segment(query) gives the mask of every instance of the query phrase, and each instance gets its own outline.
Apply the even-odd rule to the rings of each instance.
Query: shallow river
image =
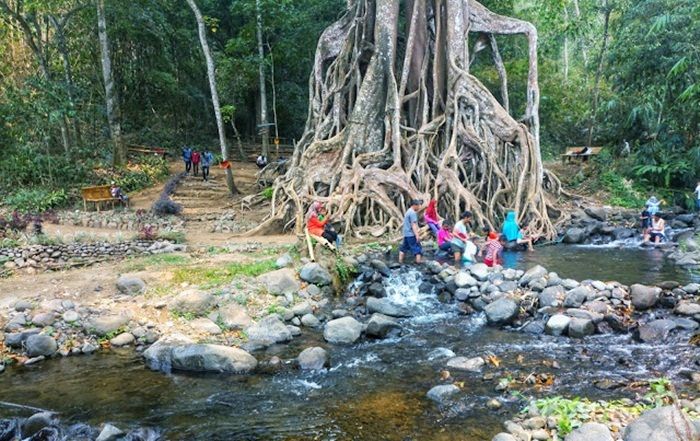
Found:
[[[454,305],[438,303],[434,296],[419,294],[417,272],[398,272],[388,285],[393,300],[413,307],[418,316],[404,320],[404,336],[388,340],[363,340],[353,347],[329,347],[312,333],[296,339],[289,345],[254,354],[261,360],[277,355],[288,360],[310,345],[321,345],[329,350],[332,368],[320,373],[299,372],[291,367],[279,373],[238,376],[163,374],[147,370],[137,356],[130,352],[52,360],[35,366],[11,369],[0,376],[0,401],[19,403],[60,412],[65,424],[81,422],[96,425],[109,421],[122,428],[150,427],[161,431],[163,440],[399,440],[488,440],[500,430],[502,421],[523,403],[513,394],[494,391],[499,378],[525,379],[530,374],[548,373],[555,377],[552,389],[520,385],[515,388],[525,396],[570,395],[611,398],[635,395],[631,390],[601,391],[592,386],[594,381],[654,378],[663,375],[674,378],[697,357],[697,349],[679,341],[657,346],[636,343],[626,336],[597,336],[575,343],[565,338],[537,337],[485,327],[485,320],[481,314],[466,317],[458,315]],[[599,253],[579,249],[554,252],[544,251],[519,255],[517,265],[541,263],[565,277],[611,279],[633,282],[630,268],[642,271],[645,282],[680,277],[668,266],[620,266],[614,271],[601,261],[617,261],[620,251]],[[457,403],[441,409],[424,396],[429,389],[441,383],[439,374],[445,363],[445,348],[465,356],[493,354],[502,359],[501,367],[485,366],[484,373],[495,374],[494,380],[483,380],[483,374],[451,374],[464,386]],[[507,404],[500,413],[486,410],[486,402],[498,396]],[[0,406],[0,418],[28,414]],[[583,263],[570,261],[572,255],[585,259]],[[558,361],[559,369],[552,368],[552,360]]]

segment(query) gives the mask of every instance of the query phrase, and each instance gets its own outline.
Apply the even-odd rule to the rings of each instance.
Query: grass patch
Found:
[[[137,257],[127,262],[124,269],[127,272],[142,271],[147,269],[151,269],[155,267],[174,266],[179,266],[188,264],[190,262],[190,258],[186,256],[178,254],[160,254],[144,257]]]
[[[162,231],[157,234],[157,239],[170,241],[178,244],[182,244],[186,242],[186,236],[184,232],[180,231]]]
[[[187,283],[191,285],[197,285],[204,289],[209,289],[229,283],[236,277],[254,277],[259,275],[276,269],[275,260],[271,259],[242,263],[231,263],[221,267],[197,267],[179,268],[174,271],[173,278],[173,283],[178,284]]]

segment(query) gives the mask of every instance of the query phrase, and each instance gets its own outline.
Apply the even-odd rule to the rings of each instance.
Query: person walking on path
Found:
[[[694,192],[695,195],[696,211],[700,212],[700,179],[697,183],[697,185]]]
[[[414,254],[416,263],[421,263],[423,252],[419,239],[419,232],[417,212],[419,211],[424,201],[417,199],[411,200],[411,205],[405,214],[403,226],[403,241],[399,253],[399,263],[403,263],[406,253]]]
[[[209,174],[210,172],[210,168],[214,162],[214,158],[212,153],[206,148],[201,158],[202,172],[203,180],[208,181]]]
[[[192,164],[193,174],[196,178],[197,175],[198,177],[199,165],[201,161],[201,156],[200,152],[196,151],[194,151],[191,158]]]
[[[185,164],[185,169],[186,175],[189,175],[192,165],[192,150],[189,146],[185,146],[182,151],[182,158]]]

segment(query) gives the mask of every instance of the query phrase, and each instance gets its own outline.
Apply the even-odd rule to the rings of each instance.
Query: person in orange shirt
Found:
[[[329,222],[329,220],[325,206],[319,202],[314,202],[307,213],[307,228],[310,235],[322,237],[331,243],[337,245],[338,239],[338,234]]]

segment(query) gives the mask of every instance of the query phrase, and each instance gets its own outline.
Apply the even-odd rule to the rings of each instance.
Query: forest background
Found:
[[[700,13],[697,0],[485,0],[481,3],[496,12],[530,21],[538,28],[541,99],[541,140],[544,159],[556,159],[568,146],[605,146],[604,152],[591,166],[568,168],[563,181],[580,191],[603,194],[607,204],[636,207],[654,190],[673,203],[688,205],[700,168]],[[113,167],[95,3],[88,0],[0,0],[0,197],[4,206],[25,211],[41,211],[65,205],[76,199],[80,186],[116,181],[128,192],[151,185],[168,174],[166,162],[152,157]],[[307,115],[309,75],[319,34],[345,11],[344,0],[199,0],[217,67],[216,75],[228,138],[260,139],[261,65],[266,93],[270,134],[290,141],[302,135]],[[126,143],[167,147],[177,156],[183,144],[218,151],[217,133],[206,70],[194,16],[184,0],[107,0],[104,4],[120,124]],[[509,77],[510,105],[516,115],[524,112],[528,65],[526,38],[497,38]],[[499,97],[499,78],[486,43],[470,69]],[[256,34],[259,14],[261,38]]]

